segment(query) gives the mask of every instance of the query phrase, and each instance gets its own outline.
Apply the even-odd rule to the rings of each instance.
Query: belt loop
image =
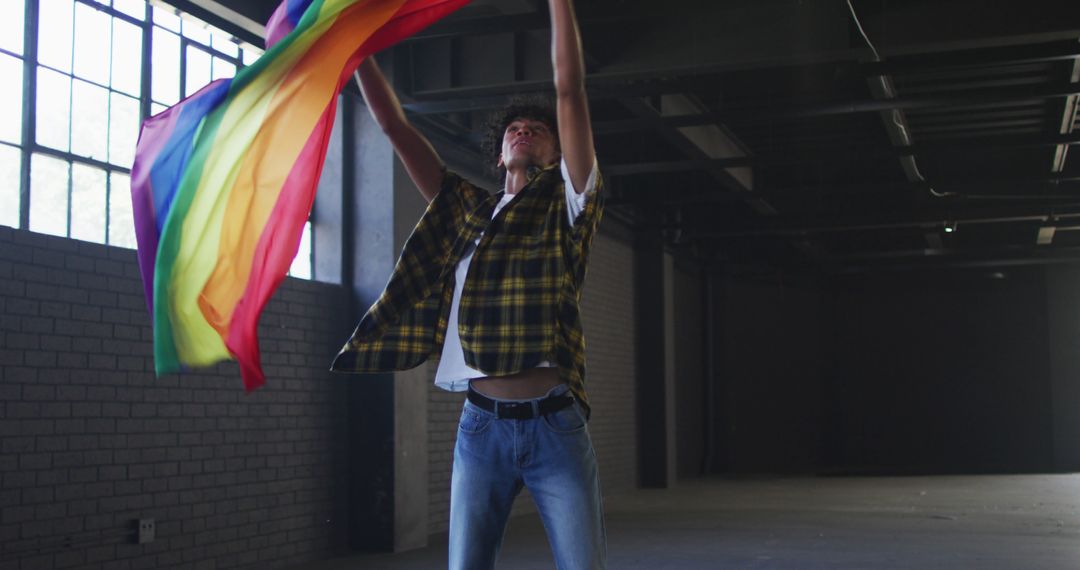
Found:
[[[493,400],[494,407],[493,412],[495,416],[495,419],[501,419],[500,412],[501,405],[500,407],[501,402],[494,400]]]
[[[534,399],[530,401],[532,409],[533,414],[532,415],[532,419],[539,418],[540,416],[540,410],[539,399]]]

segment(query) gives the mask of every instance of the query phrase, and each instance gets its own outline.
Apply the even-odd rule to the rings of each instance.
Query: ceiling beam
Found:
[[[263,11],[242,0],[166,0],[172,5],[184,12],[203,20],[212,25],[233,34],[239,39],[263,50],[265,42],[265,20],[260,20]]]
[[[1052,216],[1046,207],[988,207],[978,208],[966,215],[948,216],[939,211],[914,212],[909,216],[900,214],[869,219],[865,216],[854,218],[838,218],[827,220],[802,220],[789,217],[762,218],[756,227],[734,228],[720,228],[682,224],[679,229],[692,237],[718,240],[766,237],[788,238],[802,236],[856,232],[911,230],[921,231],[944,228],[946,224],[953,224],[961,231],[968,226],[1012,224],[1032,224],[1033,231],[1052,218],[1058,225],[1075,224],[1080,220],[1080,199],[1071,204],[1055,207]],[[653,224],[648,227],[658,230],[676,229],[670,225]]]
[[[1072,134],[1080,108],[1080,97],[1074,95],[1066,98],[1063,104],[1062,115],[1058,129],[1062,136]],[[1055,149],[1051,165],[1051,172],[1059,173],[1064,171],[1069,149],[1069,145],[1058,145]],[[1070,67],[1068,81],[1074,85],[1080,84],[1080,59],[1075,59]]]
[[[790,120],[873,112],[961,107],[1054,99],[1080,95],[1080,84],[1069,83],[1060,85],[1003,87],[997,89],[963,90],[878,100],[873,99],[814,105],[803,105],[786,101],[773,101],[766,105],[730,107],[720,114],[710,112],[660,117],[666,125],[674,128],[712,124],[735,124],[740,125],[773,124]],[[484,110],[498,107],[505,104],[505,97],[510,94],[552,91],[550,79],[478,87],[454,88],[413,92],[414,101],[404,106],[408,111],[419,114],[441,113]],[[595,122],[594,130],[598,135],[640,130],[650,124],[652,117]],[[590,100],[596,100],[627,97],[627,92],[612,86],[593,87],[597,80],[590,76],[588,89]]]
[[[643,162],[604,165],[604,174],[612,177],[697,171],[718,170],[749,166],[764,168],[786,165],[830,161],[846,161],[859,158],[945,154],[978,154],[992,151],[1075,145],[1080,144],[1080,132],[1066,135],[975,137],[933,142],[876,150],[859,149],[854,152],[843,152],[852,150],[849,145],[819,145],[794,153],[779,153],[775,155],[763,155],[713,159],[695,159]]]
[[[865,62],[858,65],[861,73],[868,76],[881,75],[900,75],[963,69],[963,68],[1041,63],[1069,60],[1080,58],[1080,42],[1066,41],[1025,45],[965,50],[950,52],[899,57],[878,62]]]
[[[906,271],[937,267],[968,268],[994,268],[1071,263],[1080,262],[1080,247],[1014,246],[996,248],[984,248],[904,250],[874,253],[841,255],[826,259],[824,267],[831,267],[833,272],[843,274],[863,273],[870,271]]]
[[[677,128],[669,126],[662,120],[665,116],[663,109],[659,110],[644,100],[636,98],[628,98],[620,100],[628,110],[647,122],[652,128],[656,129],[658,136],[674,146],[691,160],[707,161],[714,160],[724,160],[715,158],[710,153],[711,149],[703,147],[700,143]],[[731,195],[745,202],[757,212],[764,215],[775,215],[776,210],[752,190],[752,179],[747,175],[752,173],[733,172],[726,168],[712,168],[707,171]],[[726,194],[722,191],[710,190],[717,194]]]

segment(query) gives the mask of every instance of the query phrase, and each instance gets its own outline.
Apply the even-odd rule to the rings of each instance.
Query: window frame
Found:
[[[74,187],[73,171],[78,163],[104,172],[105,185],[103,194],[104,224],[101,243],[116,247],[130,247],[114,244],[111,226],[113,190],[124,191],[114,187],[114,177],[119,174],[130,179],[131,167],[114,164],[111,149],[113,93],[138,100],[139,125],[150,116],[155,105],[164,105],[153,99],[153,39],[155,27],[179,38],[178,82],[178,101],[188,96],[188,49],[198,50],[210,57],[212,81],[215,59],[234,65],[234,73],[245,67],[244,59],[254,52],[261,55],[262,50],[247,32],[228,22],[209,19],[200,13],[191,14],[185,2],[146,1],[142,20],[114,7],[110,1],[72,0],[72,34],[75,34],[75,11],[80,4],[104,14],[110,18],[114,18],[137,27],[141,32],[139,92],[137,97],[113,86],[112,76],[105,86],[94,80],[77,75],[72,61],[72,69],[65,71],[40,62],[38,45],[41,34],[41,0],[22,0],[24,12],[22,54],[0,48],[0,53],[17,58],[22,66],[22,97],[20,114],[22,121],[17,143],[2,141],[0,145],[19,151],[19,170],[17,196],[19,201],[17,229],[29,230],[32,210],[32,165],[35,155],[64,161],[67,165],[66,206],[63,237],[72,238],[72,202]],[[104,159],[93,158],[73,152],[71,143],[75,125],[69,93],[67,136],[66,151],[38,143],[38,70],[48,70],[66,76],[74,87],[75,81],[83,81],[105,90],[108,109],[105,121],[105,139],[106,151]],[[158,10],[167,10],[182,19],[178,32],[154,19]],[[307,221],[311,225],[309,250],[298,254],[306,255],[310,272],[305,279],[314,279],[314,215]],[[206,43],[188,36],[186,27],[202,24],[211,27]],[[234,55],[222,50],[217,41],[222,38],[237,45]],[[110,59],[114,53],[112,43],[116,41],[110,33]]]

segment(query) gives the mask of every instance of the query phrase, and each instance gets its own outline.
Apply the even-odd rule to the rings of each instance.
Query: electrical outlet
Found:
[[[136,521],[137,525],[137,544],[144,544],[152,542],[155,538],[156,527],[154,519],[149,518],[147,519],[139,519]]]

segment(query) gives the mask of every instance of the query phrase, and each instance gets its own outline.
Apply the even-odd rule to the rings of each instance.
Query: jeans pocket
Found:
[[[545,424],[551,431],[558,433],[575,433],[585,429],[586,423],[584,416],[579,409],[579,405],[576,402],[571,405],[552,413],[547,414],[542,417]]]
[[[479,433],[488,427],[494,418],[491,414],[479,412],[467,406],[463,409],[459,422],[459,431],[471,434]]]

